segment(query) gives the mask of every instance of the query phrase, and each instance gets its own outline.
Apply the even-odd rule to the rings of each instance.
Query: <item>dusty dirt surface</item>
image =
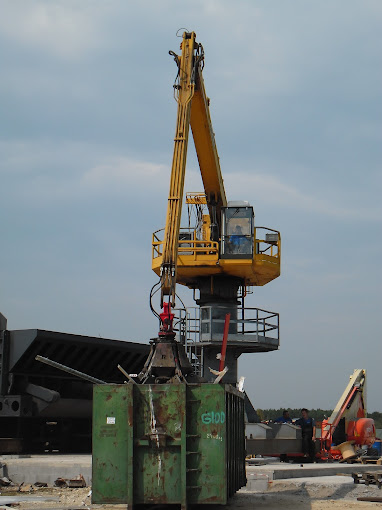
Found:
[[[32,499],[29,501],[25,501],[13,504],[12,508],[23,510],[32,510],[41,509],[50,510],[63,508],[73,510],[91,508],[90,487],[73,489],[67,488],[37,488],[27,493],[23,492],[18,492],[13,488],[1,488],[1,496],[10,496],[15,497],[15,502],[20,497]],[[32,501],[36,498],[42,498],[38,501]],[[4,508],[1,505],[1,497],[0,500],[0,508]]]
[[[265,510],[334,510],[378,508],[382,510],[382,503],[357,501],[357,497],[382,497],[382,490],[378,489],[376,485],[355,485],[354,483],[342,484],[336,484],[330,479],[335,477],[327,477],[328,481],[314,482],[314,478],[311,478],[308,483],[295,480],[287,480],[273,481],[269,489],[263,493],[252,493],[242,489],[232,500],[228,508],[233,508]]]
[[[202,510],[221,510],[225,509],[260,510],[341,510],[382,508],[382,503],[357,501],[357,497],[382,497],[382,491],[375,486],[356,485],[352,483],[344,484],[333,483],[328,476],[328,481],[315,482],[311,478],[308,483],[295,480],[282,480],[272,482],[268,490],[262,493],[253,492],[243,489],[234,496],[226,507],[210,505],[198,508]],[[73,489],[65,488],[40,488],[28,493],[15,492],[14,488],[9,490],[2,488],[1,496],[12,495],[32,498],[38,496],[42,497],[41,501],[24,501],[12,507],[21,510],[56,510],[115,509],[127,508],[121,505],[102,507],[98,505],[91,505],[90,488]],[[44,501],[44,498],[55,498],[55,501]]]

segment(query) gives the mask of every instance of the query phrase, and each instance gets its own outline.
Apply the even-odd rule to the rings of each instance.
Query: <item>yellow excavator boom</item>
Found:
[[[209,101],[205,92],[202,70],[204,55],[202,46],[196,42],[196,32],[184,32],[181,46],[182,52],[180,56],[170,52],[178,66],[178,83],[174,85],[178,103],[177,118],[166,220],[163,248],[163,256],[160,273],[161,285],[161,307],[165,296],[169,296],[170,303],[175,306],[175,288],[176,284],[179,236],[184,186],[189,130],[190,124],[194,140],[212,226],[216,225],[216,233],[220,224],[221,210],[227,203],[209,110]]]
[[[201,68],[199,67],[196,74],[196,86],[194,96],[191,105],[191,127],[197,155],[202,179],[208,206],[211,219],[213,221],[216,216],[216,221],[220,226],[221,208],[226,206],[227,202],[217,149],[209,111],[209,100],[206,95]]]

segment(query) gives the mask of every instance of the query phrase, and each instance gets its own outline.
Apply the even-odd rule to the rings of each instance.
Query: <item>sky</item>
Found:
[[[0,311],[8,318],[8,329],[41,329],[143,342],[157,335],[158,325],[149,308],[149,291],[158,278],[151,270],[151,234],[164,226],[176,117],[172,86],[177,70],[168,50],[179,51],[178,29],[194,30],[205,51],[204,77],[228,200],[247,200],[255,207],[255,224],[280,230],[282,238],[281,277],[248,296],[246,305],[280,313],[280,351],[240,356],[239,374],[246,377],[245,388],[256,408],[300,407],[333,409],[355,367],[368,370],[368,411],[382,411],[381,273],[382,51],[382,3],[378,0],[326,0],[319,2],[300,0],[195,0],[190,3],[175,1],[2,0],[0,23],[1,80],[0,151],[1,200]],[[185,190],[203,191],[195,151],[190,137]],[[188,307],[193,305],[191,290],[179,290]]]

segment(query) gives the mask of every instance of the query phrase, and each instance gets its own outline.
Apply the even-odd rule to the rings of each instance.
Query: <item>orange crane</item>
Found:
[[[339,458],[341,457],[348,458],[356,455],[355,448],[366,445],[370,446],[375,442],[376,434],[375,426],[374,422],[371,418],[367,418],[366,399],[366,371],[363,369],[355,369],[353,373],[350,377],[349,382],[337,403],[331,416],[322,422],[321,433],[321,441],[320,455],[322,458],[329,457]]]

